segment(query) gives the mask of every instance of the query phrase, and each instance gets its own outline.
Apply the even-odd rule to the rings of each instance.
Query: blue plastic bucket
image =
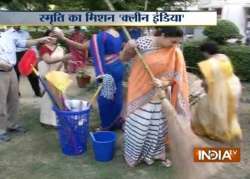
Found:
[[[96,162],[97,161],[105,162],[110,161],[113,159],[114,153],[115,151],[116,135],[114,132],[110,131],[101,131],[93,133],[93,137],[91,137],[92,139],[94,154]]]
[[[66,155],[78,155],[82,154],[87,151],[87,140],[89,133],[88,134],[90,108],[89,108],[85,110],[75,112],[69,111],[62,111],[57,108],[54,105],[53,110],[55,111],[57,118],[59,140],[62,152]]]

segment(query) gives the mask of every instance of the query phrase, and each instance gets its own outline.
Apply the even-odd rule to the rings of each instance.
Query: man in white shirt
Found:
[[[15,37],[21,40],[27,40],[31,39],[30,33],[20,28],[20,26],[14,26],[14,27],[9,29]],[[41,97],[40,89],[39,84],[39,80],[37,76],[32,72],[28,77],[28,79],[34,92],[36,96]],[[20,61],[22,57],[25,53],[27,49],[28,48],[24,48],[18,47],[16,49],[16,56],[17,62],[15,66],[15,69],[17,76],[19,82],[20,74],[20,73],[18,69],[18,64]],[[20,96],[20,91],[19,94]]]
[[[25,132],[25,129],[17,124],[17,114],[19,101],[18,92],[18,85],[17,78],[16,74],[14,70],[14,66],[16,65],[16,47],[30,47],[39,43],[48,42],[54,39],[50,37],[45,37],[37,39],[29,40],[21,40],[15,37],[9,30],[0,34],[0,143],[9,141],[10,139],[8,132]]]

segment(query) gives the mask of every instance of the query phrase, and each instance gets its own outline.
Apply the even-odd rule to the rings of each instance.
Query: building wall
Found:
[[[220,7],[226,4],[249,4],[250,2],[249,0],[198,0],[197,2],[198,6],[207,7],[216,7],[220,6]]]
[[[227,4],[223,7],[222,14],[222,19],[229,20],[231,21],[238,27],[241,34],[241,35],[245,36],[246,28],[246,16],[245,9],[243,5],[231,4]]]
[[[199,10],[217,10],[218,16],[219,19],[223,19],[231,21],[238,27],[241,34],[244,38],[243,40],[244,40],[246,36],[247,30],[248,29],[250,35],[250,13],[248,16],[247,13],[247,8],[249,8],[250,10],[250,0],[199,0],[195,3],[194,3],[193,7],[196,6],[198,11]],[[197,34],[196,33],[197,30],[194,30],[194,37],[196,38],[201,37],[200,27]]]

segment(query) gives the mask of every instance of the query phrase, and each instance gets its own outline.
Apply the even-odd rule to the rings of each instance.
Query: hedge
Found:
[[[31,36],[31,37],[35,39],[35,38],[39,38],[43,37],[43,36],[45,32],[46,31],[31,31],[29,32]]]
[[[249,46],[241,45],[233,45],[229,46],[221,46],[220,48],[221,52],[229,56],[234,66],[235,73],[239,76],[241,80],[248,81],[250,81],[250,48]]]
[[[199,51],[199,47],[201,43],[202,42],[185,42],[183,46],[183,51],[187,67],[187,70],[193,73],[197,74],[198,70],[199,72],[197,63],[205,58],[203,57],[202,53]]]
[[[226,40],[233,38],[240,38],[241,36],[239,32],[239,30],[237,26],[232,22],[227,20],[219,20],[216,26],[208,26],[204,28],[203,34],[207,36],[209,38],[207,39],[213,40],[219,43],[220,44],[225,44]]]
[[[234,70],[237,76],[243,81],[250,81],[250,48],[249,46],[241,45],[220,45],[219,48],[220,52],[227,55],[231,60],[232,63],[234,67]],[[199,50],[199,45],[203,42],[186,42],[184,45],[184,56],[187,64],[188,70],[188,71],[196,73],[198,68],[197,63],[202,60],[204,60],[204,58]]]

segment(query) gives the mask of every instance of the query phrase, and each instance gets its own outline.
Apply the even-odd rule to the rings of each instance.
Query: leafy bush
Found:
[[[204,56],[202,54],[199,49],[199,47],[202,42],[200,41],[191,41],[193,42],[188,42],[184,43],[183,50],[184,55],[188,71],[197,74],[199,72],[197,63],[202,60],[204,60]]]
[[[98,33],[99,30],[100,32],[100,27],[93,26],[89,26],[87,29],[87,31],[85,32],[88,39],[90,39],[91,38],[93,34]]]
[[[45,32],[41,31],[31,31],[29,32],[32,38],[34,39],[43,37]]]
[[[208,26],[204,29],[203,33],[211,40],[213,40],[219,43],[219,44],[223,44],[227,41],[226,40],[233,38],[240,38],[241,36],[238,28],[235,24],[230,21],[226,20],[219,20],[217,24],[217,26]]]
[[[220,47],[220,51],[230,57],[231,60],[234,66],[235,73],[243,80],[250,81],[250,48],[249,46],[241,45],[231,45],[229,46],[222,46]]]
[[[250,81],[250,48],[249,46],[241,45],[222,45],[220,46],[219,47],[219,51],[224,54],[225,54],[230,58],[232,63],[234,67],[234,70],[237,76],[243,81]],[[204,60],[204,58],[202,54],[199,49],[199,45],[203,42],[189,42],[184,44],[184,51],[183,51],[186,62],[187,63],[188,71],[195,73],[199,72],[197,64],[200,61]]]

